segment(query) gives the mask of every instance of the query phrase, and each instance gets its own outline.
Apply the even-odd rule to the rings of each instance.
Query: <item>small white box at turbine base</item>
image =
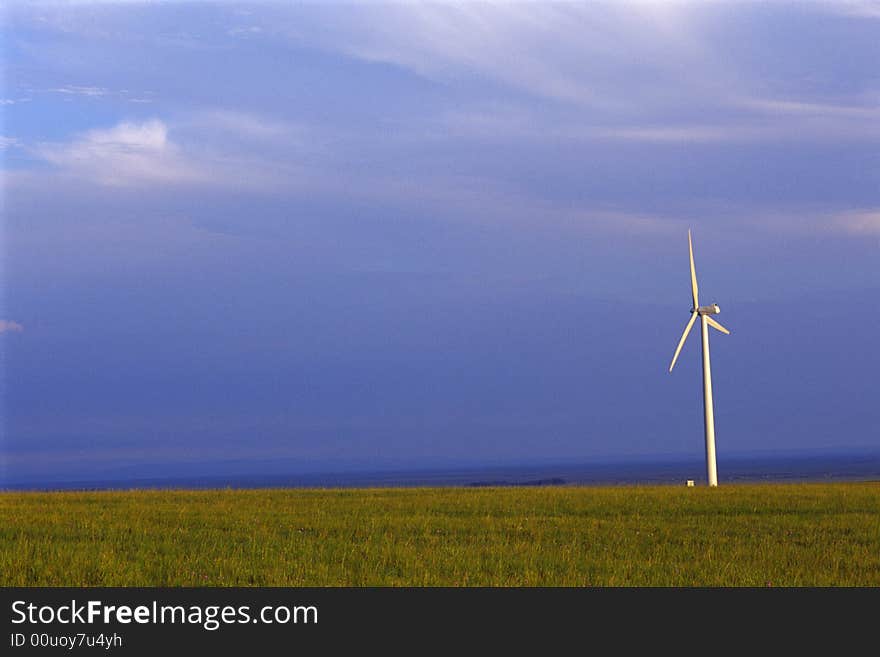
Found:
[[[686,482],[686,486],[689,487],[694,487],[695,483],[694,484],[694,480],[687,480]]]

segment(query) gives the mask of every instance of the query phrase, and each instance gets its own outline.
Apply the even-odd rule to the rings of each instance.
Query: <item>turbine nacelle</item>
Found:
[[[701,306],[690,312],[696,312],[700,315],[711,315],[720,313],[720,307],[716,304],[712,304],[707,306]]]

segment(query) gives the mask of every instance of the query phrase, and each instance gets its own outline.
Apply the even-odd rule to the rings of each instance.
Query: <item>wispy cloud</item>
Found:
[[[24,332],[24,326],[18,322],[10,320],[0,319],[0,333],[13,332]]]
[[[789,117],[793,116],[826,117],[854,119],[863,119],[876,121],[880,116],[880,96],[860,105],[847,105],[800,101],[788,99],[752,98],[742,99],[739,103],[745,108],[766,114]]]
[[[246,112],[215,108],[200,111],[191,115],[190,119],[179,122],[183,126],[193,129],[214,131],[222,134],[226,137],[233,137],[257,141],[302,141],[308,131],[301,126],[288,122],[277,120],[264,116]]]
[[[641,238],[678,234],[689,225],[687,217],[644,210],[626,202],[601,204],[590,201],[576,203],[541,197],[529,192],[498,184],[490,179],[470,176],[433,176],[429,183],[418,178],[407,180],[377,173],[362,175],[344,190],[348,197],[381,204],[417,216],[427,212],[441,214],[447,222],[492,226],[535,231],[563,232],[572,235],[629,235]]]
[[[243,38],[258,35],[263,32],[262,28],[258,26],[245,26],[243,27],[238,27],[232,28],[227,31],[228,35],[235,37]]]
[[[880,139],[880,96],[865,94],[856,102],[835,104],[782,98],[749,98],[739,99],[733,104],[742,108],[753,117],[752,124],[758,136],[817,140],[838,139]]]
[[[90,85],[64,85],[62,86],[39,89],[28,89],[32,93],[38,93],[59,95],[68,99],[72,99],[76,97],[90,99],[119,99],[137,103],[154,102],[153,92],[148,90],[135,91],[127,89],[115,89]],[[31,100],[29,98],[16,101]]]
[[[110,95],[114,93],[108,89],[99,87],[89,86],[84,86],[68,85],[60,87],[47,89],[47,92],[74,96],[100,97]]]
[[[368,61],[387,63],[449,85],[464,79],[481,80],[514,92],[508,99],[522,108],[534,106],[534,99],[550,100],[539,111],[546,124],[509,115],[469,118],[470,125],[457,125],[465,130],[499,130],[518,137],[546,135],[653,143],[687,143],[880,138],[880,104],[868,96],[846,105],[808,101],[774,79],[772,72],[743,67],[718,38],[723,31],[701,3],[636,2],[618,6],[613,3],[359,3],[344,13],[318,12],[303,23],[286,27],[286,34],[296,41]],[[870,12],[873,3],[853,2],[848,11]],[[752,8],[740,14],[754,13],[749,20],[761,20],[760,8]],[[819,12],[838,13],[833,7],[817,3]]]
[[[70,7],[94,5],[119,5],[180,4],[181,0],[6,0],[12,6],[16,5],[42,7]]]
[[[442,138],[452,136],[491,139],[564,139],[589,142],[595,140],[636,142],[650,144],[686,144],[759,142],[880,140],[880,106],[862,105],[824,105],[791,101],[751,100],[743,103],[739,114],[720,120],[683,121],[679,120],[615,122],[603,121],[591,122],[590,118],[566,113],[537,112],[511,106],[448,112],[435,119],[436,127],[427,134]]]
[[[0,136],[0,150],[3,150],[14,147],[21,145],[17,138],[8,137],[4,136]]]
[[[880,110],[864,110],[852,107],[853,114],[845,114],[842,107],[840,114],[810,114],[780,112],[776,117],[747,117],[709,124],[703,123],[638,125],[594,129],[585,132],[583,136],[649,143],[708,143],[767,142],[872,141],[880,139]]]
[[[694,143],[736,141],[761,138],[767,134],[754,126],[692,123],[674,124],[622,124],[592,123],[579,117],[551,115],[508,108],[502,108],[491,111],[453,112],[440,117],[437,128],[431,135],[442,138],[451,136],[491,139],[517,139],[528,140],[559,139],[579,141],[622,141],[652,143]]]
[[[668,95],[667,83],[675,80],[681,85],[722,87],[724,81],[694,69],[684,78],[680,70],[689,61],[699,61],[704,46],[687,27],[689,12],[676,5],[627,4],[621,7],[611,3],[595,7],[587,3],[461,3],[360,3],[343,12],[317,13],[320,30],[298,22],[287,26],[287,34],[296,41],[342,52],[356,58],[395,65],[425,77],[448,82],[467,77],[478,77],[534,96],[588,108],[611,111],[636,109],[646,95]],[[632,84],[620,85],[621,78],[632,77]]]

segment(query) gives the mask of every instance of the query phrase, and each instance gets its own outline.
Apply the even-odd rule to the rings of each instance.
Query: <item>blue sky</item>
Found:
[[[687,228],[693,229],[702,302],[718,301],[731,336],[712,335],[719,473],[727,456],[740,452],[878,447],[877,337],[880,309],[880,3],[436,3],[38,2],[7,2],[2,13],[3,282],[0,315],[3,374],[2,477],[8,482],[190,473],[275,472],[640,458],[668,454],[703,457],[699,340],[690,338],[672,375],[666,369],[688,314]]]

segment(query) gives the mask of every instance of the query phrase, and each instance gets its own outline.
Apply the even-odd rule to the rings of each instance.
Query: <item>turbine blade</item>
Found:
[[[690,258],[690,269],[692,286],[693,306],[694,309],[699,308],[698,297],[698,288],[694,260],[692,242],[691,233],[688,229],[689,252]]]
[[[706,315],[706,319],[708,324],[721,332],[729,335],[730,331],[724,327],[718,322],[711,317],[710,315]]]
[[[685,341],[698,315],[696,312],[693,312],[691,317],[685,328],[672,360],[669,370],[671,372],[674,366]]]

